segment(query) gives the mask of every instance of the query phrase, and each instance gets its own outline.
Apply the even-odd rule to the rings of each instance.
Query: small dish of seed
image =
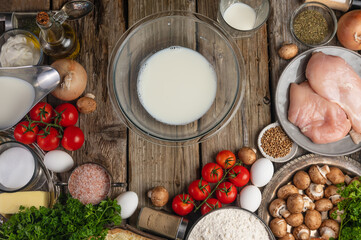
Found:
[[[274,162],[285,162],[289,160],[294,157],[298,149],[298,145],[291,140],[283,130],[278,122],[275,122],[265,127],[260,133],[258,137],[258,147],[263,156]]]

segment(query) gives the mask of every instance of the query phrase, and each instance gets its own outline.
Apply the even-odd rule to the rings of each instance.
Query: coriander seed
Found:
[[[284,157],[288,154],[290,153],[292,146],[293,143],[291,139],[287,136],[280,126],[276,126],[265,131],[262,137],[261,138],[261,146],[264,152],[268,155],[274,158],[280,158]]]

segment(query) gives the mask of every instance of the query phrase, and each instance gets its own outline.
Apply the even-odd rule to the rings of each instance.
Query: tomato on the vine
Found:
[[[236,162],[236,157],[234,153],[228,150],[223,150],[219,152],[216,157],[216,161],[222,168],[227,169],[231,168]]]
[[[46,131],[45,132],[42,128],[39,132],[37,136],[37,143],[42,150],[47,151],[55,150],[59,145],[60,140],[58,131],[55,128],[51,127],[45,130],[48,130]]]
[[[61,145],[67,150],[73,151],[78,149],[83,145],[84,141],[84,135],[82,131],[79,127],[74,126],[70,126],[66,128],[65,129],[63,133],[63,137],[61,141]]]
[[[33,123],[30,124],[29,121],[23,121],[19,123],[18,123],[15,128],[14,131],[14,138],[18,141],[25,144],[31,144],[35,142],[37,137],[38,129],[38,128],[37,124]]]
[[[188,188],[188,192],[193,199],[199,201],[206,199],[206,197],[210,194],[211,190],[209,183],[201,179],[200,180],[196,180],[191,183]]]
[[[219,165],[215,163],[207,163],[202,169],[202,178],[206,181],[210,183],[215,183],[221,180],[223,176],[223,171],[220,165]]]
[[[184,216],[188,214],[193,210],[194,206],[194,201],[190,195],[188,194],[180,194],[176,196],[175,196],[172,202],[172,208],[175,213],[179,215]]]
[[[202,205],[201,210],[201,214],[204,215],[209,212],[215,209],[219,208],[223,207],[222,206],[219,200],[218,200],[214,198],[210,198]]]
[[[56,115],[55,119],[55,123],[65,127],[71,126],[75,125],[78,120],[78,112],[74,105],[73,105],[69,103],[65,103],[61,104],[55,108]]]
[[[232,183],[237,187],[242,187],[246,185],[249,181],[250,177],[250,173],[249,173],[248,169],[242,166],[236,166],[231,169],[228,175],[228,180]]]
[[[48,123],[52,122],[54,114],[53,108],[50,104],[43,102],[39,102],[30,110],[29,114],[31,119],[35,121],[42,121],[46,123]]]
[[[232,183],[228,182],[222,182],[218,187],[215,193],[216,193],[216,196],[219,201],[224,204],[228,204],[234,202],[237,196],[237,190],[235,186]]]

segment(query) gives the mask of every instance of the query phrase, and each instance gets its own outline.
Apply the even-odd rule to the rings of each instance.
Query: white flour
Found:
[[[201,220],[198,223],[193,229],[189,236],[188,240],[270,240],[268,233],[266,229],[261,221],[251,214],[245,211],[236,209],[221,209],[223,210],[218,210],[209,214]]]

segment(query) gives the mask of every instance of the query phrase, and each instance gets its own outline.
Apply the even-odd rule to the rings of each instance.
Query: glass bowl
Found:
[[[243,59],[234,41],[217,23],[206,17],[196,13],[180,11],[169,11],[149,16],[141,20],[126,31],[116,44],[112,53],[108,69],[108,88],[111,101],[116,112],[128,128],[152,142],[170,146],[181,146],[199,142],[209,138],[230,122],[240,105],[244,94],[245,84],[245,69]],[[137,79],[140,68],[145,60],[156,52],[172,46],[179,46],[188,48],[198,52],[213,66],[217,76],[217,90],[214,102],[205,114],[197,120],[185,125],[169,125],[156,120],[144,109],[138,97],[137,86]]]
[[[221,25],[231,36],[236,38],[249,37],[253,36],[261,26],[265,24],[269,17],[270,13],[270,4],[269,0],[219,0],[217,19]],[[237,3],[245,4],[252,8],[255,12],[255,21],[254,25],[252,29],[246,30],[240,30],[231,26],[224,18],[224,14],[229,7],[234,4],[239,4]],[[239,20],[241,19],[236,19]]]
[[[298,7],[293,13],[291,17],[290,24],[290,30],[293,37],[299,42],[309,47],[315,47],[324,45],[328,43],[332,40],[335,35],[337,31],[337,19],[332,9],[325,5],[321,3],[315,2],[307,2]],[[324,38],[321,42],[315,43],[308,43],[304,41],[297,36],[295,32],[294,25],[295,20],[299,15],[300,14],[307,10],[311,10],[316,11],[322,15],[325,19],[327,23],[327,27],[328,27],[326,36]]]
[[[9,66],[10,67],[24,66],[37,65],[41,65],[43,61],[43,51],[40,45],[38,37],[31,32],[25,30],[19,29],[12,29],[3,33],[0,37],[0,53],[1,55],[2,47],[7,41],[10,37],[14,37],[21,34],[26,36],[28,41],[31,41],[35,49],[38,53],[39,55],[39,59],[36,64],[23,65]],[[0,67],[4,67],[1,65],[1,61],[0,63]]]

